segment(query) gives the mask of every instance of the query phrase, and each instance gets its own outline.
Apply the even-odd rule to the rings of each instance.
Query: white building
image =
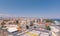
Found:
[[[60,27],[58,26],[50,26],[52,34],[52,36],[58,36],[60,31]]]
[[[18,26],[17,25],[13,25],[9,24],[11,25],[5,25],[7,29],[8,32],[11,32],[18,31],[17,27],[18,29]]]

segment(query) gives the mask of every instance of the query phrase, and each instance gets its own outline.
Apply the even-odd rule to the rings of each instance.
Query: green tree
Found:
[[[47,31],[48,30],[51,30],[50,26],[46,26]]]
[[[5,22],[2,22],[1,25],[5,25]]]
[[[49,19],[46,19],[46,28],[47,30],[51,30],[50,26],[53,22],[54,24],[54,21]]]
[[[4,20],[1,24],[1,27],[4,27],[5,23]]]
[[[19,24],[19,22],[20,21],[16,20],[16,24]]]
[[[54,23],[54,21],[49,19],[44,20],[47,22]]]

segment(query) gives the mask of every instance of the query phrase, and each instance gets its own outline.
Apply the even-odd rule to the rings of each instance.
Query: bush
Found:
[[[47,31],[48,30],[51,30],[50,26],[46,26]]]
[[[49,19],[46,19],[46,22],[54,23],[54,21]]]

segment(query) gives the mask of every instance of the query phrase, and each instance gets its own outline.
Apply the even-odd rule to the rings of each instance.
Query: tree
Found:
[[[50,26],[46,26],[47,31],[48,30],[51,30]]]
[[[4,20],[1,24],[1,27],[4,27],[5,23]]]
[[[46,19],[46,28],[47,30],[51,30],[50,26],[52,22],[53,23],[55,22],[52,20]]]
[[[16,20],[16,24],[20,23],[18,22],[20,21]]]
[[[54,23],[54,21],[49,19],[44,20],[47,22]]]
[[[1,24],[2,25],[6,24],[5,23],[4,20]]]

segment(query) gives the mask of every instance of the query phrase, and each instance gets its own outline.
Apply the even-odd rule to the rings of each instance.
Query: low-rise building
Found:
[[[22,29],[18,26],[13,24],[11,25],[12,24],[8,25],[10,24],[6,25],[3,26],[6,26],[8,32],[12,32],[21,30]]]
[[[60,26],[55,25],[51,25],[53,26],[50,26],[52,32],[52,36],[60,36]]]

